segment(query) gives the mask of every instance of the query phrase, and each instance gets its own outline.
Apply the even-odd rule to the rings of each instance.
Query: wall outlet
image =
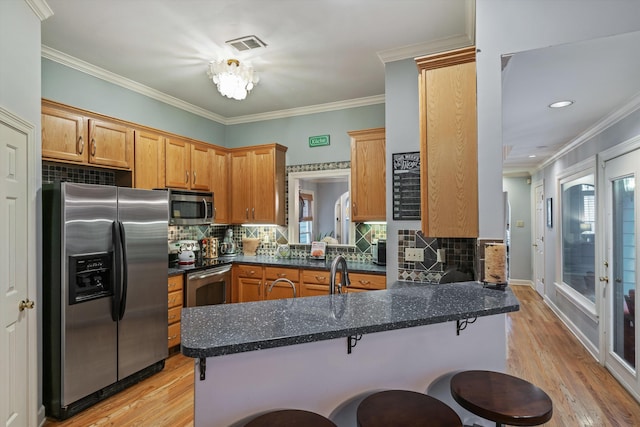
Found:
[[[405,248],[405,261],[411,261],[420,262],[424,261],[424,250],[421,248]]]
[[[438,249],[437,250],[437,257],[436,261],[442,263],[444,263],[446,259],[445,249],[444,248],[440,248]]]

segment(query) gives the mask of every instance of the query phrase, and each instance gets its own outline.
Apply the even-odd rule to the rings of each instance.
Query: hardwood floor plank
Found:
[[[547,306],[533,289],[527,286],[511,286],[521,304],[521,310],[507,315],[508,353],[507,372],[532,382],[547,392],[554,402],[554,416],[545,426],[573,427],[640,426],[640,405],[623,388],[606,369],[599,365]],[[164,370],[148,379],[94,406],[64,422],[47,421],[44,426],[51,427],[124,426],[193,427],[193,359],[177,354],[168,359]]]
[[[533,288],[526,286],[511,286],[521,305],[521,310],[508,314],[508,349],[507,372],[532,382],[547,392],[553,401],[554,407],[554,416],[546,425],[568,427],[640,426],[640,405],[613,377],[608,371],[597,362],[543,301]]]

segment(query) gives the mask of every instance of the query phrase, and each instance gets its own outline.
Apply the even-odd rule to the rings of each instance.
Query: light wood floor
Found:
[[[524,286],[511,286],[521,303],[521,310],[508,315],[508,373],[528,380],[545,390],[553,400],[554,414],[552,420],[545,426],[579,427],[640,426],[640,406],[613,378],[608,372],[596,362],[542,301],[532,288]],[[47,422],[44,426],[51,427],[126,426],[185,427],[193,425],[193,361],[178,354],[169,358],[163,371],[144,381],[96,405],[64,422]]]

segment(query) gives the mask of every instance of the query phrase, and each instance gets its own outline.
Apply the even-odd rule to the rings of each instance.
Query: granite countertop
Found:
[[[214,260],[217,265],[233,263],[236,264],[247,264],[288,268],[300,268],[329,271],[330,269],[332,260],[322,261],[303,258],[279,258],[268,256],[250,256],[238,255],[233,257],[220,257]],[[348,261],[348,272],[375,274],[386,274],[386,266],[369,263],[360,263]],[[176,275],[211,267],[211,265],[198,265],[198,266],[186,268],[173,268],[169,267],[168,274],[170,276]]]
[[[183,308],[181,322],[181,351],[184,355],[195,358],[211,357],[345,337],[363,334],[433,324],[510,312],[519,310],[519,303],[509,287],[502,291],[483,288],[483,284],[476,282],[466,282],[432,285],[409,282],[395,282],[385,290],[311,297],[197,307]]]

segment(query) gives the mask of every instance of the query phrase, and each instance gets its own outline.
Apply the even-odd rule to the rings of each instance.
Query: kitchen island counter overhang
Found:
[[[396,388],[433,393],[460,412],[446,392],[438,395],[437,379],[463,369],[482,369],[504,371],[506,363],[506,313],[519,310],[519,303],[508,286],[504,291],[484,288],[478,281],[431,285],[396,281],[386,290],[291,299],[188,308],[182,309],[182,354],[196,359],[194,425],[241,425],[257,415],[273,409],[290,408],[310,410],[331,418],[339,426],[356,426],[354,403],[375,390]]]

